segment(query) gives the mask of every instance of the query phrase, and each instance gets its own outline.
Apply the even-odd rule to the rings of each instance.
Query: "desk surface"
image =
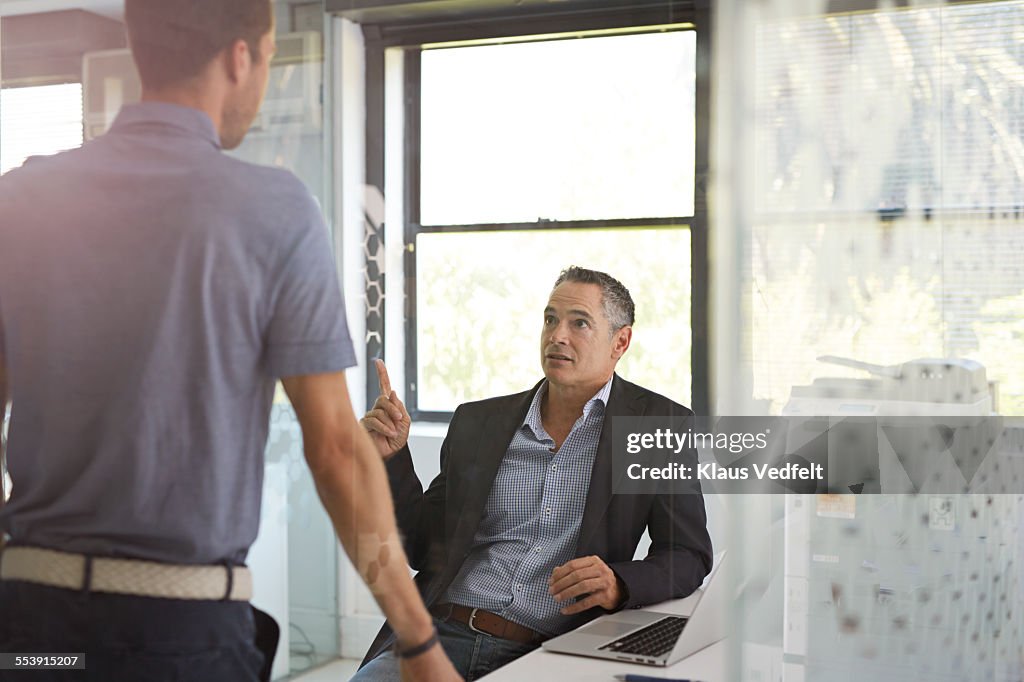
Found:
[[[517,660],[482,678],[488,682],[521,682],[526,679],[535,682],[594,682],[604,680],[613,680],[615,674],[634,674],[656,677],[677,679],[682,678],[707,682],[722,682],[726,679],[727,643],[723,640],[701,650],[671,666],[665,668],[571,655],[552,653],[541,648]],[[698,598],[695,594],[684,599],[671,601],[650,607],[650,610],[689,616]],[[600,619],[614,618],[613,614]]]

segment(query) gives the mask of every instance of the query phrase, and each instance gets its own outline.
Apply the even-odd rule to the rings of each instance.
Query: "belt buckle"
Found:
[[[491,633],[478,629],[474,624],[475,619],[477,612],[481,609],[473,608],[470,614],[467,624],[471,630],[477,633],[489,636],[492,636]]]

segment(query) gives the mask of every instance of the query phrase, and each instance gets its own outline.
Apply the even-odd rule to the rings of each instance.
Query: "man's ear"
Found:
[[[628,349],[631,342],[632,330],[631,326],[627,325],[616,331],[614,335],[612,350],[612,355],[616,360],[622,357]]]
[[[228,77],[233,83],[237,84],[244,80],[247,76],[252,67],[252,56],[247,42],[240,39],[224,50],[224,59]]]

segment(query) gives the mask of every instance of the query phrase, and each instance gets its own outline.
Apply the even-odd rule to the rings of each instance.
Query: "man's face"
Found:
[[[626,326],[612,333],[611,324],[604,313],[601,288],[595,284],[564,282],[553,291],[545,309],[541,340],[541,358],[544,374],[551,384],[564,387],[600,387],[610,378],[618,360],[628,348],[632,328]]]
[[[259,60],[252,59],[251,66],[226,104],[221,127],[221,145],[225,150],[235,149],[240,145],[255,119],[265,95],[269,78],[270,61],[276,50],[272,29],[260,39]]]

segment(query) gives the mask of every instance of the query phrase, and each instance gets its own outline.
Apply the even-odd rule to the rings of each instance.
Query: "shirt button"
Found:
[[[552,465],[551,468],[553,471],[557,469],[557,465]]]
[[[546,515],[547,513],[549,516],[551,512],[551,508],[550,507],[545,510]]]
[[[538,553],[541,553],[542,549],[541,547],[537,547],[535,551]]]

